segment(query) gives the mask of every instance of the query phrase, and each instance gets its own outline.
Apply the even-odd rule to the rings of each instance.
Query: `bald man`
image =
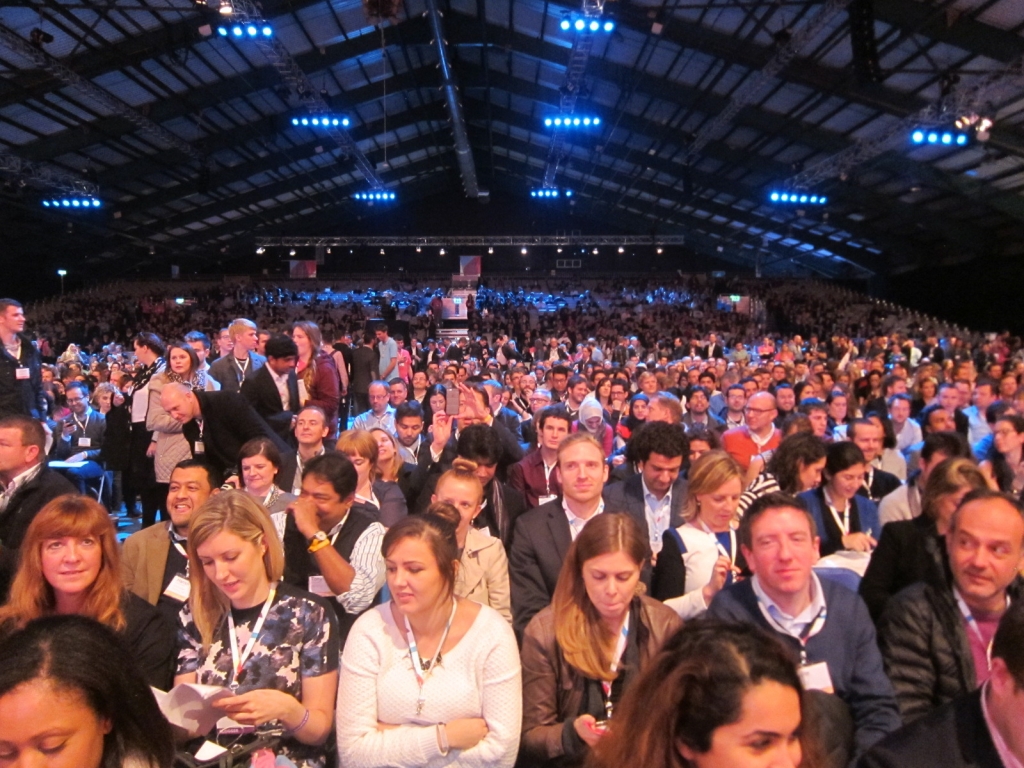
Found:
[[[756,456],[762,456],[766,464],[771,454],[781,442],[781,433],[775,427],[773,422],[777,415],[776,398],[768,392],[757,392],[748,399],[744,409],[745,423],[725,432],[722,438],[723,447],[742,467],[745,472],[749,470],[752,459]]]
[[[194,458],[204,459],[226,477],[236,474],[240,447],[249,440],[258,437],[266,437],[271,440],[284,457],[293,451],[258,414],[241,394],[226,391],[212,392],[199,391],[180,384],[167,384],[161,394],[161,405],[168,414],[183,425],[182,431],[190,446]],[[280,487],[289,488],[290,479],[278,476],[277,481]]]

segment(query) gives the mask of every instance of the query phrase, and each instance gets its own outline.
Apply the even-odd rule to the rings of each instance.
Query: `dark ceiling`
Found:
[[[685,235],[687,250],[771,274],[813,274],[849,278],[897,274],[930,265],[1024,252],[1024,3],[1019,0],[774,0],[678,0],[571,4],[538,0],[408,0],[398,5],[396,17],[376,26],[359,1],[265,0],[260,14],[273,29],[277,55],[258,41],[219,36],[214,29],[226,16],[186,0],[10,0],[0,11],[0,168],[7,168],[0,204],[3,268],[29,270],[71,253],[109,271],[205,262],[217,253],[253,254],[257,237],[399,234],[553,234],[560,229],[602,234]],[[989,140],[960,147],[914,147],[908,137],[920,114],[945,127],[964,108],[995,119]],[[40,202],[70,177],[97,185],[103,209],[84,212],[42,209]],[[600,115],[601,128],[569,133],[559,150],[542,120],[556,114],[569,96],[577,115]],[[767,192],[792,179],[811,179],[806,190],[830,197],[827,206],[772,206]],[[320,102],[353,124],[336,138],[290,124]],[[560,30],[563,14],[589,12],[618,25],[612,34]],[[396,203],[370,206],[351,197],[370,188],[361,166],[397,195]],[[572,201],[538,202],[528,195],[546,179],[575,192]],[[439,61],[445,55],[459,107],[453,118]],[[436,45],[430,10],[437,2],[446,47]],[[34,28],[54,38],[26,54]],[[225,0],[243,18],[249,0]],[[322,97],[295,86],[297,71]]]

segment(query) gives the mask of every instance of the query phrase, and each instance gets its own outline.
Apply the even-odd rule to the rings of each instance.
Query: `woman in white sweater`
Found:
[[[391,601],[365,613],[356,621],[344,648],[337,711],[337,737],[342,768],[512,767],[518,750],[522,710],[521,670],[515,638],[508,623],[493,609],[453,595],[459,559],[455,528],[447,521],[428,514],[403,518],[387,532],[383,544]]]

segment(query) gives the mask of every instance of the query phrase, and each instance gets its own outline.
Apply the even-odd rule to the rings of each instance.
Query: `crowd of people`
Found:
[[[843,289],[751,291],[750,314],[717,306],[719,287],[682,277],[677,284],[597,284],[566,299],[570,287],[496,285],[475,294],[468,335],[443,344],[435,288],[409,284],[388,292],[240,287],[190,292],[188,305],[154,295],[135,303],[90,293],[27,313],[18,301],[0,298],[0,763],[165,767],[207,738],[246,751],[254,766],[665,766],[999,766],[1015,768],[1024,762],[1024,366],[1016,338],[974,336],[883,304],[826,313]],[[214,685],[219,722],[211,729],[171,729],[149,688]],[[141,528],[120,543],[116,523],[135,516]]]

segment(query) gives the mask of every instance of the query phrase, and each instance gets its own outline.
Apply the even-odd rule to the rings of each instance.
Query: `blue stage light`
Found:
[[[604,32],[609,33],[615,30],[615,25],[613,21],[606,21],[603,26]]]
[[[546,118],[544,122],[545,126],[550,128],[553,124],[553,120],[550,118]]]
[[[596,117],[592,120],[594,126],[600,125],[601,121],[600,118]]]
[[[938,134],[934,132],[930,132],[927,137],[928,143],[934,144],[938,142],[939,138]]]
[[[941,139],[942,144],[951,145],[953,141],[953,137],[951,133],[943,133]]]
[[[925,142],[925,135],[923,131],[917,130],[912,133],[911,138],[913,142],[919,144]]]
[[[319,125],[319,119],[315,117],[311,119],[312,125],[317,126]]]
[[[262,29],[262,33],[264,37],[271,37],[273,34],[273,29],[269,26],[264,26]]]
[[[220,27],[217,27],[217,31],[220,36],[227,36],[228,32],[227,28],[226,28],[222,26],[218,26]]]
[[[573,191],[567,189],[565,193],[566,197],[570,197],[573,195]]]
[[[584,31],[586,24],[583,19],[577,19],[574,24],[575,29],[578,31]]]
[[[44,200],[43,202],[42,200],[42,205],[45,207],[50,207],[50,202],[46,200]]]
[[[772,192],[770,196],[771,201],[775,202],[779,202],[780,197],[779,193],[775,192]]]
[[[243,34],[243,30],[241,26],[234,26],[231,31],[235,37],[241,37]]]
[[[563,18],[559,25],[561,30],[565,31],[569,31],[571,27],[571,21],[567,18]]]
[[[600,27],[600,23],[596,20],[592,20],[589,25],[589,29],[593,32],[597,32]]]
[[[957,145],[963,146],[967,144],[968,140],[967,136],[963,134],[957,135],[956,141]]]
[[[251,37],[256,37],[259,33],[257,26],[249,25],[246,29],[247,34]]]

